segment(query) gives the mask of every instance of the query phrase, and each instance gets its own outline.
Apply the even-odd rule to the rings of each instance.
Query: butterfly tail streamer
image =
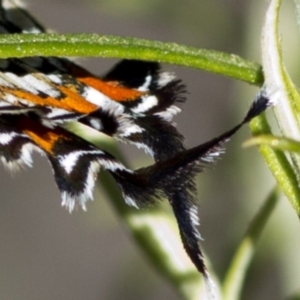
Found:
[[[183,246],[187,254],[197,269],[203,276],[209,299],[217,299],[216,287],[206,267],[204,256],[200,247],[199,244],[201,237],[197,228],[199,226],[198,211],[198,206],[195,204],[191,204],[191,202],[187,200],[187,194],[186,190],[181,192],[178,192],[173,195],[171,204],[174,214],[176,218]],[[168,197],[169,200],[172,199]]]
[[[242,126],[250,121],[261,113],[272,104],[270,100],[266,95],[264,91],[261,91],[254,100],[249,110],[244,118],[240,123],[218,137],[201,145],[195,147],[181,152],[168,159],[158,162],[152,166],[140,169],[130,176],[137,176],[136,181],[143,183],[137,185],[143,189],[136,190],[130,183],[132,180],[126,181],[123,177],[115,176],[116,180],[128,199],[136,199],[134,203],[138,206],[142,206],[149,203],[149,198],[145,194],[146,189],[143,188],[143,184],[148,187],[147,193],[157,198],[163,195],[167,197],[174,212],[178,225],[182,241],[185,249],[188,255],[199,271],[203,274],[209,295],[215,294],[214,289],[214,285],[207,271],[201,249],[199,245],[200,235],[197,228],[199,224],[198,213],[198,208],[195,197],[195,187],[194,178],[197,173],[204,171],[204,169],[212,164],[225,152],[224,145]],[[212,295],[211,299],[215,298]]]
[[[207,270],[203,254],[199,245],[201,238],[197,228],[199,224],[198,212],[198,208],[195,197],[195,188],[191,176],[190,180],[189,187],[183,190],[172,193],[166,193],[177,221],[182,242],[186,252],[200,273],[203,274],[204,279],[207,290],[208,299],[218,299],[216,287]],[[257,95],[242,122],[227,132],[215,139],[200,146],[195,149],[187,150],[186,156],[189,157],[194,151],[196,152],[200,151],[202,160],[210,164],[214,162],[225,150],[223,146],[225,142],[229,141],[230,137],[236,133],[240,128],[242,126],[250,121],[264,111],[268,107],[273,104],[272,102],[266,94],[266,92],[263,88]],[[202,168],[197,170],[202,172]],[[207,154],[203,154],[204,151]]]

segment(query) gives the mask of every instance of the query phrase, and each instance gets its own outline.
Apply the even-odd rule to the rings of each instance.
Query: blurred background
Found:
[[[46,160],[36,155],[33,167],[12,176],[1,167],[0,172],[1,201],[0,218],[0,299],[18,300],[59,299],[72,300],[121,299],[181,299],[147,261],[132,241],[124,225],[115,213],[101,189],[94,192],[96,201],[88,203],[88,212],[77,211],[71,215],[60,206],[60,196],[53,179],[51,170]],[[62,33],[97,33],[105,35],[132,36],[141,38],[172,42],[233,53],[260,63],[260,32],[266,5],[265,1],[229,0],[142,0],[108,0],[27,0],[27,8],[39,21],[55,31]],[[216,272],[222,277],[239,242],[253,216],[275,183],[256,149],[241,149],[241,143],[251,135],[246,127],[227,145],[227,153],[216,167],[199,176],[198,183],[201,225],[200,230],[205,240],[202,245],[209,257]],[[197,70],[165,65],[163,69],[175,72],[186,83],[188,91],[187,101],[183,106],[183,112],[175,119],[179,129],[185,136],[188,147],[194,146],[218,135],[241,120],[258,88],[247,84]],[[242,299],[281,299],[299,289],[299,251],[300,247],[298,218],[283,197],[264,233],[255,260],[246,279],[246,284]],[[285,6],[282,24],[292,23],[292,27],[282,28],[288,59],[299,49],[293,8]],[[116,61],[112,59],[80,59],[80,63],[98,75],[104,74]],[[130,147],[121,146],[124,154],[133,167],[139,167],[151,162],[142,152]],[[290,69],[294,78],[299,78],[295,65]]]

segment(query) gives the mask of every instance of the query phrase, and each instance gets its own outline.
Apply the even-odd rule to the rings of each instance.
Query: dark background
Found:
[[[180,299],[164,279],[158,274],[141,254],[128,235],[126,229],[112,209],[100,189],[95,191],[95,201],[88,203],[88,212],[77,211],[71,215],[60,207],[60,196],[54,183],[50,167],[44,158],[35,155],[34,167],[12,176],[2,168],[0,172],[1,201],[0,218],[0,299],[20,300],[55,299],[75,300],[118,299]],[[233,53],[260,62],[260,30],[266,5],[264,1],[230,0],[146,0],[109,1],[49,0],[30,0],[27,8],[44,24],[56,31],[64,33],[94,33],[137,37],[172,42]],[[228,145],[227,153],[215,168],[199,176],[199,198],[202,236],[206,239],[202,244],[208,254],[217,273],[223,275],[237,245],[252,218],[274,183],[256,149],[241,149],[241,143],[250,136],[248,128],[244,128]],[[221,133],[230,128],[242,118],[257,90],[247,84],[197,70],[164,65],[165,70],[175,71],[188,87],[188,101],[183,107],[183,111],[176,119],[179,129],[186,137],[187,146],[194,146]],[[298,219],[284,198],[265,231],[256,257],[247,279],[243,299],[279,299],[297,288],[300,265],[297,260],[299,253]],[[81,59],[81,63],[98,75],[102,74],[112,66],[115,59]],[[131,147],[121,147],[130,162],[136,167],[145,164],[145,155]]]

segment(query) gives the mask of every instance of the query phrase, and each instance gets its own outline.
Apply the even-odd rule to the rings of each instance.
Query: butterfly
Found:
[[[98,172],[103,169],[110,173],[120,188],[126,203],[137,208],[149,205],[166,198],[171,206],[178,224],[183,246],[191,260],[209,285],[209,276],[199,244],[200,235],[197,228],[199,224],[195,182],[195,176],[217,160],[225,151],[224,144],[246,123],[264,111],[271,103],[265,89],[259,92],[243,120],[233,128],[205,143],[187,150],[184,144],[184,138],[173,123],[173,119],[181,110],[179,105],[185,101],[186,86],[171,73],[162,71],[158,63],[133,60],[122,60],[104,76],[100,78],[67,58],[49,57],[16,58],[0,59],[0,159],[8,169],[13,170],[32,165],[32,152],[36,151],[44,155],[51,164],[56,184],[61,193],[62,203],[70,212],[78,205],[85,209],[87,201],[93,197],[93,190]],[[152,165],[135,170],[129,169],[108,152],[102,150],[66,129],[65,125],[72,121],[82,123],[121,142],[131,144],[143,150],[155,160]],[[43,33],[47,30],[23,8],[11,0],[2,0],[0,7],[0,34],[28,33]]]

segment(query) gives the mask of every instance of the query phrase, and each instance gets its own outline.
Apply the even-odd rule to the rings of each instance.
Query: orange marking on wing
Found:
[[[107,96],[111,99],[118,102],[136,101],[140,97],[147,93],[142,92],[132,89],[120,86],[115,82],[107,82],[103,81],[84,69],[80,67],[71,64],[67,66],[69,67],[72,75],[81,82],[87,85],[92,87],[101,92]]]
[[[72,108],[76,111],[81,113],[88,114],[98,109],[98,106],[88,101],[82,97],[82,96],[71,90],[67,87],[61,86],[57,86],[57,87],[63,94],[67,96],[61,100],[59,100],[66,104]]]
[[[42,106],[50,106],[56,108],[64,109],[68,111],[73,111],[85,114],[89,114],[97,109],[97,106],[89,102],[79,95],[71,91],[64,87],[60,86],[58,88],[64,93],[65,97],[58,99],[49,96],[43,97],[21,90],[6,88],[8,87],[3,87],[4,92],[12,94],[21,99],[26,100],[31,103]]]
[[[62,129],[56,128],[57,129],[52,129],[45,127],[38,122],[35,121],[27,117],[21,117],[18,122],[18,124],[14,124],[21,130],[26,134],[42,149],[47,153],[49,154],[53,154],[53,147],[58,140],[62,138],[67,139],[67,137],[65,133]]]
[[[146,94],[135,90],[131,89],[116,85],[116,84],[103,81],[94,77],[77,77],[77,79],[83,83],[96,89],[101,92],[107,96],[111,99],[118,102],[124,102],[135,101],[143,95]]]

